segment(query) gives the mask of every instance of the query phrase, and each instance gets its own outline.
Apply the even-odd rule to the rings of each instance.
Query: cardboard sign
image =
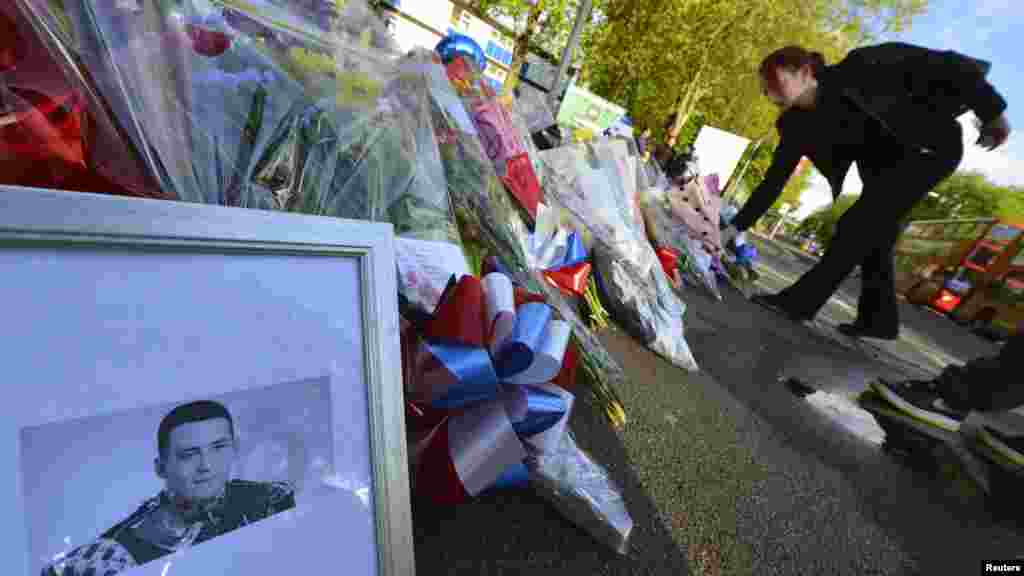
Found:
[[[694,144],[694,150],[697,156],[700,171],[704,176],[717,174],[721,183],[727,183],[751,140],[710,126],[703,126],[700,131]]]
[[[584,128],[597,133],[602,132],[617,122],[626,114],[625,109],[576,86],[570,85],[563,100],[556,119],[559,125],[563,125],[575,128]]]

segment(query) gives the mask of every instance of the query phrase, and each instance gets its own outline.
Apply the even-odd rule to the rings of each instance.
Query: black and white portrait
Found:
[[[42,576],[110,576],[190,548],[294,508],[303,488],[314,483],[332,464],[329,378],[243,391],[217,400],[198,400],[118,415],[96,417],[24,430],[23,457],[31,545],[34,559],[51,558],[36,572]],[[95,528],[98,519],[103,518],[105,527]]]
[[[126,201],[114,197],[4,188],[0,224],[0,299],[11,304],[3,327],[5,385],[13,391],[0,405],[0,549],[5,576],[286,576],[317,573],[341,559],[346,574],[408,573],[406,560],[412,558],[405,437],[399,425],[402,403],[397,324],[392,229],[365,223],[173,202]]]

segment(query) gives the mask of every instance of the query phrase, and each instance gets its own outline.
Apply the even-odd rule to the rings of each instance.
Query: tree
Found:
[[[1000,217],[1018,221],[1024,221],[1024,188],[1018,187],[1006,187],[1001,197],[998,214]]]
[[[839,218],[858,200],[859,195],[844,194],[838,197],[833,204],[819,209],[803,220],[797,229],[797,234],[809,234],[822,243],[823,247],[828,247],[835,232],[835,228]]]
[[[999,217],[1024,222],[1024,188],[998,186],[976,172],[958,172],[942,182],[913,208],[907,220],[942,220]],[[806,218],[798,228],[798,232],[812,234],[826,246],[831,239],[838,219],[859,196],[853,195],[842,195],[832,205],[818,210]]]
[[[803,158],[786,184],[780,196],[772,206],[776,209],[780,208],[782,204],[788,204],[792,210],[796,210],[801,205],[800,198],[809,185],[811,178],[815,171],[808,158]]]
[[[641,124],[661,127],[667,114],[675,114],[675,121],[661,138],[675,136],[698,109],[714,126],[755,139],[770,135],[777,110],[761,96],[757,68],[764,55],[784,44],[797,44],[823,52],[830,62],[841,58],[849,49],[880,31],[900,29],[925,7],[925,0],[774,0],[770,2],[746,2],[739,0],[606,0],[597,26],[585,36],[585,67],[592,91],[627,108]]]
[[[1000,217],[1024,217],[1024,195],[1019,188],[1002,187],[991,182],[978,172],[957,172],[938,185],[912,209],[910,220],[952,219]]]
[[[544,47],[550,53],[560,54],[562,48],[568,39],[578,6],[578,0],[475,0],[466,3],[476,12],[495,19],[509,18],[516,23],[513,56],[509,74],[505,81],[504,90],[509,93],[518,81],[518,73],[525,61],[531,45],[538,44]]]

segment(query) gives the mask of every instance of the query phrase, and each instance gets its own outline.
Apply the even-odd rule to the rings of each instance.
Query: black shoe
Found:
[[[784,316],[793,322],[800,323],[811,321],[813,317],[795,313],[790,310],[781,302],[781,297],[777,294],[757,294],[751,297],[751,301],[756,303],[766,308]]]
[[[869,328],[857,323],[844,323],[836,326],[837,331],[844,335],[854,338],[872,338],[876,339],[894,341],[899,339],[899,331],[892,332],[886,331],[882,331]]]

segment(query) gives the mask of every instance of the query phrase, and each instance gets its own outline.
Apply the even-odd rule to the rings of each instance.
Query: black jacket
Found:
[[[949,137],[949,122],[971,109],[986,124],[1002,114],[1008,104],[985,79],[992,64],[951,51],[938,51],[903,43],[894,42],[854,49],[839,63],[824,70],[830,89],[880,124],[882,132],[900,144],[925,153],[935,153]],[[737,229],[745,230],[760,218],[778,198],[802,156],[808,156],[829,182],[834,198],[840,194],[843,182],[856,157],[832,148],[828,135],[823,136],[814,122],[804,121],[814,114],[792,108],[781,114],[776,125],[781,139],[764,179],[732,222]]]
[[[169,555],[180,543],[181,537],[167,532],[156,519],[161,507],[169,506],[167,494],[163,492],[147,501],[126,519],[106,531],[95,541],[77,548],[44,569],[41,576],[109,576]],[[201,529],[189,545],[195,545],[290,509],[296,506],[293,486],[283,482],[254,482],[242,480],[230,480],[227,486],[222,504],[207,514],[207,519],[200,523]]]

